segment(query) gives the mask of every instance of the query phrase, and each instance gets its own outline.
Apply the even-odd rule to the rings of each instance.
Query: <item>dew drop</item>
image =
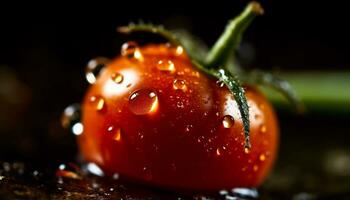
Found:
[[[102,97],[98,96],[91,96],[89,100],[90,100],[90,103],[94,106],[97,111],[102,111],[105,107],[105,101]]]
[[[121,141],[121,130],[119,127],[115,132],[114,136],[113,137],[115,141]]]
[[[173,88],[176,90],[180,90],[184,92],[188,91],[187,90],[187,86],[184,80],[176,79],[175,79],[173,83]]]
[[[151,90],[145,89],[140,89],[142,90],[138,90],[131,94],[129,98],[129,109],[136,115],[144,115],[153,113],[157,110],[158,106],[158,98],[156,93]]]
[[[137,43],[132,41],[130,41],[128,42],[123,44],[121,50],[121,55],[129,58],[133,58],[140,61],[143,61],[143,57]]]
[[[72,163],[67,163],[69,164],[60,164],[57,170],[56,171],[56,176],[59,177],[74,179],[78,179],[78,180],[82,179],[80,168],[76,165]]]
[[[219,87],[223,87],[225,85],[224,82],[220,81],[216,81],[216,83]]]
[[[72,127],[71,130],[73,134],[78,136],[82,134],[83,132],[83,128],[84,130],[83,124],[80,122],[75,123]]]
[[[142,172],[144,176],[147,180],[151,180],[152,178],[152,172],[149,167],[145,166],[144,166],[142,170]]]
[[[192,124],[188,124],[187,126],[186,124],[185,131],[185,132],[189,133],[193,128],[193,125]]]
[[[81,109],[79,104],[73,104],[65,108],[65,109],[62,114],[61,119],[61,125],[65,128],[69,128],[73,126],[76,123],[80,121],[81,113]]]
[[[216,155],[219,156],[221,155],[221,150],[222,149],[218,148],[216,150]]]
[[[265,133],[267,130],[267,129],[265,125],[261,125],[260,127],[260,131],[261,133]]]
[[[114,73],[111,75],[111,79],[116,83],[118,84],[122,83],[122,82],[124,78],[122,74],[115,72],[117,73]]]
[[[109,126],[107,129],[108,132],[110,132],[114,130],[114,126]]]
[[[176,68],[175,70],[175,66],[174,63],[170,60],[159,60],[157,64],[157,68],[162,71],[167,71],[172,73],[175,72]]]
[[[181,46],[177,46],[175,52],[177,56],[178,54],[178,56],[183,54],[184,50],[185,49]]]
[[[97,176],[104,176],[104,172],[103,171],[97,164],[93,163],[88,163],[86,166],[86,170],[92,174],[96,175]]]
[[[177,107],[180,108],[184,108],[184,103],[182,101],[178,101],[176,104]]]
[[[249,154],[250,153],[250,149],[247,147],[244,148],[244,153]]]
[[[254,172],[258,171],[259,168],[258,165],[254,165],[253,167],[253,171],[256,171]]]
[[[264,154],[260,154],[259,159],[261,161],[265,161],[266,157]]]
[[[88,82],[88,83],[93,84],[95,83],[98,76],[102,70],[109,61],[109,59],[101,57],[97,58],[96,58],[89,61],[86,67],[85,72],[85,77]]]
[[[261,119],[261,115],[257,114],[255,114],[254,117],[255,120],[260,120]]]
[[[113,179],[115,180],[119,179],[120,175],[118,173],[114,173],[112,176]]]
[[[233,117],[229,115],[225,115],[223,118],[222,123],[223,127],[226,128],[231,128],[234,124],[234,119]]]

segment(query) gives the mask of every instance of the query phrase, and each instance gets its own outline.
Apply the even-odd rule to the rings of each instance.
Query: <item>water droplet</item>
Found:
[[[247,147],[244,148],[244,153],[249,154],[250,153],[250,149]]]
[[[205,139],[204,136],[201,136],[197,138],[197,142],[200,143]]]
[[[122,82],[124,78],[122,74],[115,72],[117,73],[114,73],[111,75],[111,79],[116,83],[118,84],[122,83]]]
[[[259,159],[261,161],[265,161],[266,157],[264,154],[260,154]]]
[[[104,176],[104,172],[103,171],[99,166],[94,163],[88,163],[86,166],[86,170],[92,174],[93,174],[97,176]]]
[[[193,129],[193,125],[192,124],[188,124],[187,126],[186,124],[185,131],[186,133],[187,131],[187,133],[191,131]]]
[[[159,60],[157,64],[157,68],[162,71],[168,71],[172,73],[175,72],[176,68],[175,70],[175,66],[174,63],[170,60]]]
[[[247,167],[244,167],[241,169],[243,172],[247,170]]]
[[[141,139],[141,141],[144,137],[144,136],[140,131],[138,134],[139,139]]]
[[[129,108],[134,114],[139,115],[143,115],[153,113],[157,110],[158,106],[158,98],[156,93],[151,90],[145,89],[140,89],[142,90],[135,91],[129,98]]]
[[[218,148],[216,149],[216,153],[219,157],[221,154],[220,148]]]
[[[182,90],[184,92],[188,91],[187,90],[187,86],[184,80],[176,79],[175,79],[173,83],[173,88],[176,90]]]
[[[178,108],[184,108],[184,103],[182,101],[178,101],[176,105]]]
[[[93,84],[95,83],[98,76],[102,70],[109,61],[109,59],[101,57],[97,58],[96,58],[89,61],[86,67],[85,72],[85,77],[88,82],[88,83]]]
[[[120,177],[118,173],[114,173],[112,177],[114,180],[120,179],[118,178]]]
[[[224,128],[231,128],[234,124],[234,119],[233,117],[229,115],[225,115],[222,121],[222,124]]]
[[[90,99],[90,103],[94,106],[97,111],[102,111],[105,107],[105,101],[102,97],[98,96],[91,96]]]
[[[129,58],[133,58],[140,61],[143,61],[143,57],[141,52],[139,48],[137,43],[132,41],[130,41],[128,42],[123,44],[121,50],[121,55]]]
[[[72,163],[67,163],[69,164],[60,164],[57,170],[56,171],[56,176],[59,177],[74,179],[78,179],[78,180],[82,179],[81,172],[80,173],[80,168],[76,165]]]
[[[84,130],[83,124],[81,122],[77,122],[79,123],[75,123],[72,127],[71,130],[73,134],[79,136],[77,135],[81,135],[83,132],[83,128]]]
[[[177,46],[175,51],[176,53],[176,55],[180,55],[183,54],[184,50],[182,46]]]
[[[152,171],[146,166],[144,166],[142,170],[142,172],[144,176],[147,180],[151,180],[153,176],[152,175]]]
[[[220,87],[223,87],[225,85],[224,82],[223,82],[219,80],[215,82],[217,83],[216,84]]]
[[[260,120],[261,119],[261,115],[257,114],[254,115],[255,120]]]
[[[254,172],[258,171],[259,168],[258,165],[254,165],[253,167],[253,171],[256,171]]]
[[[261,133],[265,133],[267,130],[267,129],[265,125],[261,125],[260,127],[260,131]]]
[[[110,132],[114,130],[114,126],[110,126],[107,128],[107,132],[108,131]]]
[[[69,106],[68,106],[64,111],[61,117],[61,124],[64,128],[68,128],[73,126],[76,123],[80,121],[81,113],[81,109],[79,104],[73,104]]]
[[[113,135],[114,140],[119,141],[121,140],[121,130],[119,127],[116,131],[114,137]]]

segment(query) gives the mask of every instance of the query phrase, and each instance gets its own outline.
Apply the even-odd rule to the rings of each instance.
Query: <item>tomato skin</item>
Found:
[[[212,191],[237,187],[254,187],[259,186],[271,170],[277,152],[279,132],[275,112],[270,104],[255,87],[246,87],[246,94],[250,108],[250,124],[251,148],[248,152],[244,150],[244,141],[242,121],[236,104],[229,90],[215,79],[203,73],[193,66],[185,54],[177,55],[175,50],[164,45],[149,45],[139,49],[142,59],[137,59],[126,56],[120,56],[114,59],[101,73],[95,84],[91,85],[87,92],[82,105],[82,120],[84,127],[84,133],[78,137],[79,146],[83,156],[86,160],[97,164],[109,175],[116,173],[134,180],[161,187],[182,190],[201,190]],[[133,104],[133,93],[140,91],[154,93],[157,99],[152,102],[152,108],[142,110],[142,103]],[[103,109],[97,109],[96,104],[92,97],[103,99]],[[175,70],[162,70],[162,63],[173,63]],[[111,79],[116,73],[123,76],[122,82],[117,83]],[[138,98],[143,98],[141,93]]]

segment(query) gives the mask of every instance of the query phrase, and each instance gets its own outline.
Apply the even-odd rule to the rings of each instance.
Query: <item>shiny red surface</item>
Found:
[[[234,99],[226,87],[220,87],[216,80],[201,72],[192,66],[185,54],[163,45],[152,45],[140,48],[141,57],[120,56],[114,59],[101,73],[96,83],[89,88],[84,99],[82,110],[83,134],[78,137],[78,142],[82,153],[85,159],[96,163],[108,174],[118,173],[138,181],[167,188],[191,190],[216,190],[237,187],[254,187],[260,185],[271,169],[276,156],[278,141],[278,126],[274,110],[264,97],[252,87],[246,87],[246,93],[250,110],[251,132],[251,140],[252,148],[248,151],[244,151],[244,140],[242,123],[238,109]],[[102,98],[104,102],[103,109],[90,100],[92,96],[97,96]],[[123,75],[123,80],[118,83],[112,80],[114,72]],[[164,63],[173,63],[171,70],[164,70]],[[137,94],[136,98],[134,93],[141,90],[143,94]],[[154,92],[151,98],[146,93]],[[234,122],[230,119],[228,115],[233,116]],[[225,117],[227,121],[223,124]]]

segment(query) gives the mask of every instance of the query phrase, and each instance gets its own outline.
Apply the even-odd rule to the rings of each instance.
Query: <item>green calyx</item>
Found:
[[[238,74],[243,84],[261,84],[269,86],[281,92],[295,105],[298,110],[302,110],[301,104],[296,94],[291,89],[288,83],[268,73],[256,70],[256,71],[247,72],[235,64],[235,52],[240,44],[244,32],[251,23],[255,17],[264,13],[263,9],[258,2],[253,1],[249,3],[241,14],[229,21],[229,22],[225,30],[211,49],[207,51],[202,42],[190,35],[179,32],[174,32],[166,30],[163,26],[156,26],[152,24],[138,23],[140,24],[129,24],[128,26],[118,27],[118,31],[123,33],[142,32],[148,32],[160,35],[174,45],[179,45],[183,47],[194,65],[199,69],[208,74],[216,78],[226,85],[236,100],[241,116],[243,124],[245,139],[245,148],[251,148],[249,133],[250,132],[249,109],[245,92],[243,87],[238,79]]]

